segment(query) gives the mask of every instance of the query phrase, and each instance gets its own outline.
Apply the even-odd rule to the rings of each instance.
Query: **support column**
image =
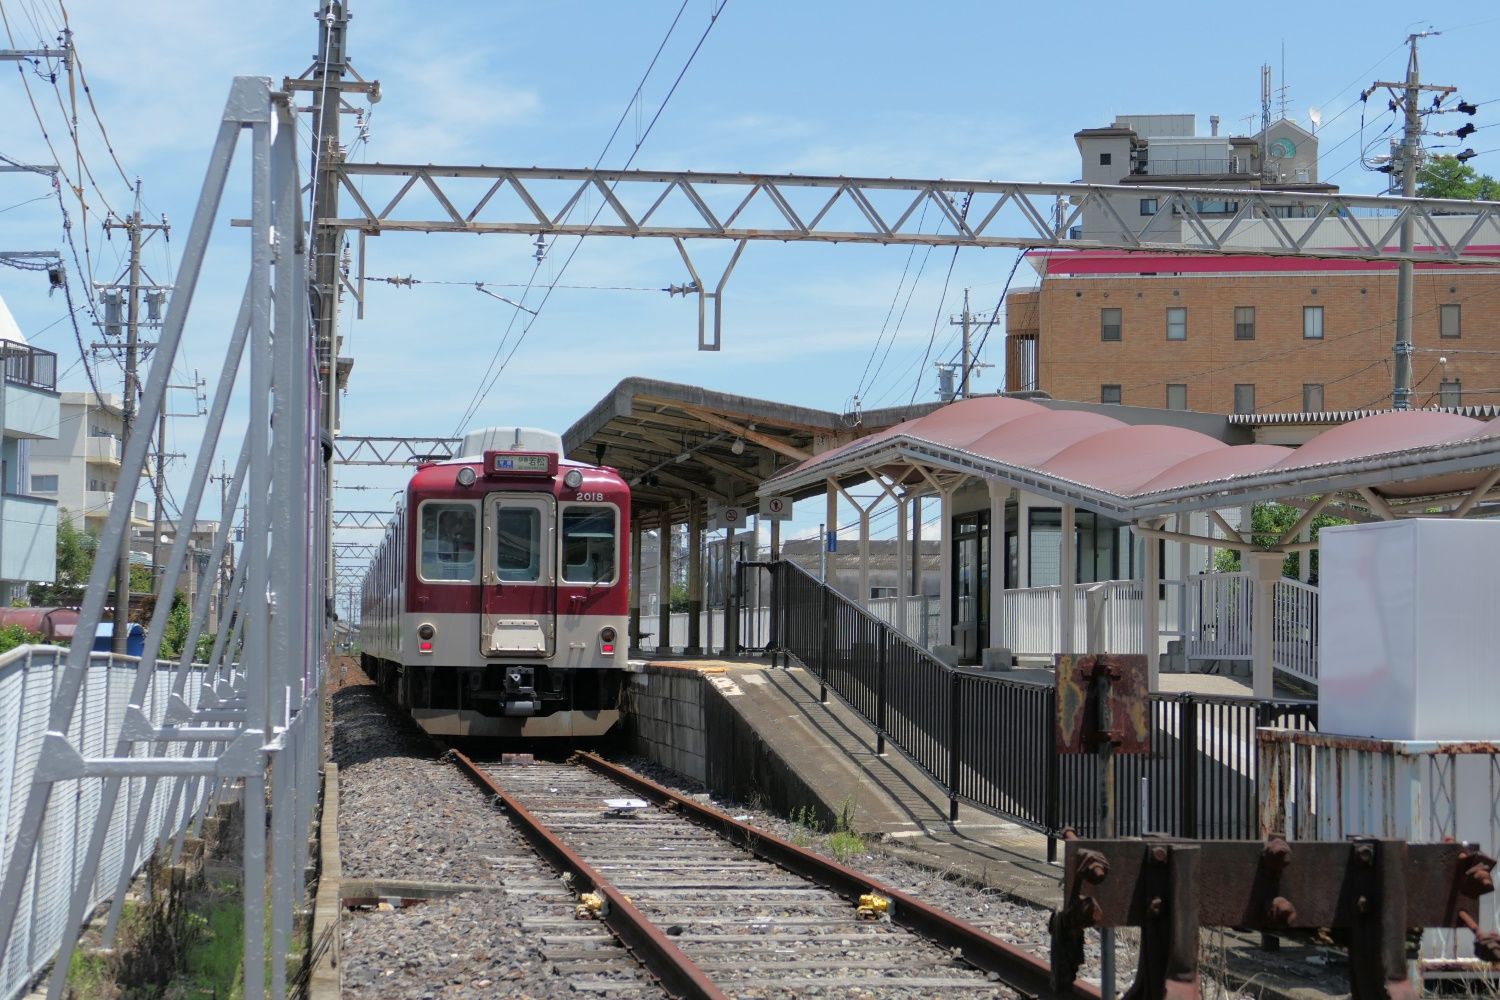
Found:
[[[631,520],[630,530],[631,560],[629,596],[628,653],[635,653],[640,649],[641,621],[641,597],[642,575],[641,570],[643,529],[639,517]]]
[[[835,479],[829,478],[826,482],[825,536],[821,541],[824,551],[823,556],[825,582],[832,584],[838,578],[833,565],[834,552],[829,550],[829,542],[832,538],[836,546],[838,513],[838,487]]]
[[[953,598],[951,526],[953,499],[953,488],[943,489],[940,495],[940,516],[939,535],[940,557],[940,608],[938,638],[940,644],[954,644],[952,605]]]
[[[1008,648],[1008,640],[1004,619],[1005,563],[1006,559],[1005,540],[1005,519],[1007,502],[1013,490],[994,481],[987,481],[990,503],[989,546],[989,631],[988,644],[990,648]],[[981,649],[981,663],[984,653]]]
[[[911,559],[908,547],[908,509],[911,502],[909,497],[903,495],[897,497],[896,504],[897,511],[896,544],[897,567],[896,574],[896,603],[894,620],[897,624],[897,628],[904,634],[910,634],[908,627],[908,596]]]
[[[1061,547],[1059,573],[1060,588],[1059,601],[1059,653],[1077,653],[1075,640],[1075,615],[1073,587],[1076,582],[1076,507],[1064,503],[1061,508]]]
[[[1177,629],[1183,636],[1183,654],[1185,658],[1187,645],[1187,634],[1190,622],[1188,581],[1192,575],[1192,547],[1186,542],[1179,543],[1178,578],[1183,583],[1179,590]],[[1193,514],[1189,512],[1176,515],[1177,530],[1184,534],[1193,534]]]
[[[1030,537],[1029,504],[1025,492],[1017,491],[1018,513],[1017,578],[1016,582],[1019,589],[1028,589],[1032,584],[1030,573]]]
[[[1146,654],[1148,669],[1148,691],[1153,692],[1159,690],[1159,674],[1160,664],[1158,628],[1161,567],[1161,543],[1156,537],[1144,536],[1145,564],[1142,609],[1143,650]],[[1184,634],[1184,656],[1186,648],[1186,638]],[[1187,603],[1184,599],[1181,603],[1185,607]]]
[[[861,607],[867,608],[870,595],[870,522],[869,509],[861,504],[858,508],[859,512],[859,589],[858,602]]]
[[[735,530],[731,527],[726,530],[723,566],[724,608],[723,652],[724,657],[734,656],[738,632],[736,615],[737,609],[734,590],[736,557],[735,546]]]
[[[1311,569],[1312,549],[1304,548],[1298,552],[1298,575],[1299,581],[1305,584],[1310,583],[1311,575]],[[1308,543],[1311,539],[1311,524],[1303,527],[1299,535],[1299,542]]]
[[[670,652],[670,629],[672,574],[671,562],[672,544],[672,525],[669,516],[664,510],[660,517],[658,528],[659,561],[658,568],[658,604],[657,649],[658,654]]]
[[[1249,552],[1241,556],[1248,555],[1254,586],[1252,601],[1252,669],[1253,693],[1256,698],[1267,699],[1274,697],[1274,588],[1280,578],[1284,556],[1281,552]]]
[[[780,520],[772,520],[770,523],[770,561],[780,561],[781,555]]]
[[[909,587],[913,594],[922,594],[922,496],[912,496],[912,558],[909,563],[912,580]],[[925,607],[927,601],[922,601]]]
[[[704,584],[702,568],[703,546],[702,542],[704,510],[698,499],[690,499],[688,503],[688,527],[689,533],[688,556],[688,639],[683,653],[700,657],[703,653],[701,642],[701,617],[704,605]]]

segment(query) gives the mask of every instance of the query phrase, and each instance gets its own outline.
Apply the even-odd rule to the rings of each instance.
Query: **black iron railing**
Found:
[[[790,562],[741,563],[740,573],[770,574],[771,622],[768,649],[773,658],[790,657],[818,675],[825,700],[830,689],[875,727],[880,750],[887,740],[949,790],[951,815],[961,800],[1056,838],[1067,827],[1087,836],[1096,833],[1097,763],[1094,757],[1058,754],[1055,736],[1056,705],[1054,688],[977,670],[948,667],[890,626]],[[1315,729],[1317,708],[1314,702],[1180,694],[1149,695],[1153,722],[1151,754],[1115,757],[1117,830],[1121,836],[1154,833],[1206,838],[1258,838],[1255,730],[1258,726]]]

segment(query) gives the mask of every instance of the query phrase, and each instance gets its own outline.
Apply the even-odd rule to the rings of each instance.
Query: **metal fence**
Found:
[[[1054,687],[969,669],[950,668],[890,627],[794,565],[746,565],[741,572],[769,572],[772,577],[772,655],[793,657],[818,674],[822,682],[875,727],[881,747],[888,740],[948,789],[953,806],[964,801],[1056,838],[1066,827],[1091,836],[1096,826],[1097,764],[1093,757],[1058,754],[1054,732],[1057,711]],[[1316,723],[1316,703],[1304,701],[1260,701],[1250,698],[1152,694],[1152,752],[1146,756],[1116,756],[1117,828],[1122,837],[1147,832],[1192,837],[1255,838],[1258,834],[1256,727],[1273,725],[1306,730]]]
[[[244,533],[221,621],[205,666],[193,663],[214,591],[199,592],[177,660],[158,663],[173,601],[157,600],[139,661],[90,652],[110,594],[109,579],[127,542],[133,496],[117,491],[97,547],[71,648],[26,651],[0,665],[0,829],[6,834],[0,888],[0,996],[15,996],[46,961],[55,961],[47,995],[60,999],[78,934],[91,908],[107,897],[111,904],[100,944],[111,947],[131,877],[152,850],[196,822],[212,793],[237,796],[243,810],[244,996],[285,996],[294,914],[306,898],[305,867],[320,763],[324,580],[317,568],[328,544],[315,509],[326,492],[322,462],[332,450],[319,435],[317,370],[309,336],[305,253],[293,102],[273,93],[265,78],[237,78],[226,104],[172,294],[121,463],[120,482],[139,482],[213,231],[221,227],[220,200],[231,183],[250,195],[249,233],[226,252],[248,273],[238,314],[223,316],[224,359],[186,490],[179,492],[180,524],[194,524],[217,458],[237,455],[209,565],[220,565],[244,497]],[[176,593],[192,533],[181,531],[163,561],[162,594]],[[238,447],[219,439],[226,423],[248,428]],[[213,311],[198,310],[193,328],[214,328]],[[231,398],[243,401],[244,419],[226,420]],[[247,132],[249,151],[233,174],[238,148]]]

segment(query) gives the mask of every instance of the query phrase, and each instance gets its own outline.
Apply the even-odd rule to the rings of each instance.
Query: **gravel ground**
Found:
[[[438,749],[410,721],[388,709],[357,669],[345,664],[335,668],[331,684],[332,758],[339,766],[341,859],[345,878],[402,879],[482,885],[485,889],[405,907],[382,905],[344,914],[340,931],[342,986],[353,994],[416,1000],[431,998],[546,998],[587,995],[655,998],[662,995],[599,923],[573,920],[575,900],[549,866],[542,863],[459,770],[437,758]]]

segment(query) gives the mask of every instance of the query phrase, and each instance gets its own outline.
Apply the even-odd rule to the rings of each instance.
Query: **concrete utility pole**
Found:
[[[969,398],[971,394],[971,380],[979,370],[994,367],[989,364],[975,362],[972,345],[972,334],[976,317],[970,312],[969,289],[965,289],[963,310],[960,317],[950,317],[950,325],[962,325],[962,363],[957,393],[964,398]]]
[[[1403,82],[1376,81],[1370,89],[1385,88],[1391,92],[1395,103],[1404,111],[1404,130],[1398,158],[1400,193],[1407,198],[1415,197],[1418,171],[1423,157],[1421,146],[1422,126],[1418,102],[1423,92],[1434,92],[1440,97],[1456,91],[1453,86],[1425,85],[1420,82],[1417,44],[1419,39],[1439,32],[1412,33],[1408,38],[1409,56],[1406,77]],[[1411,410],[1412,383],[1412,338],[1414,266],[1410,259],[1402,259],[1398,265],[1397,308],[1394,353],[1393,409]],[[1415,223],[1412,213],[1403,215],[1398,243],[1403,254],[1408,254],[1413,250]]]
[[[133,428],[138,388],[137,370],[139,357],[140,293],[142,286],[141,251],[144,231],[168,231],[166,220],[152,224],[143,223],[141,216],[141,181],[136,180],[133,212],[124,222],[111,219],[105,222],[106,230],[119,228],[127,231],[130,240],[127,294],[127,314],[125,356],[125,376],[122,406],[122,444],[129,440]],[[113,652],[123,654],[126,650],[130,588],[130,552],[128,519],[126,537],[121,547],[116,573],[115,611],[112,646]],[[126,489],[124,502],[133,506],[136,484],[121,484],[116,482],[114,504],[122,502],[120,491]]]
[[[344,80],[347,64],[345,45],[349,16],[345,0],[325,0],[319,18],[321,26],[319,48],[311,78],[313,151],[312,206],[313,220],[338,217],[339,170],[345,153],[340,143]],[[320,427],[327,440],[332,440],[338,425],[339,372],[338,367],[338,319],[341,275],[340,257],[343,229],[319,225],[313,221],[310,289],[314,297],[314,345],[322,388]],[[328,548],[324,551],[325,593],[333,596],[336,585],[332,543],[334,464],[330,455],[324,469],[325,492],[322,498]]]

